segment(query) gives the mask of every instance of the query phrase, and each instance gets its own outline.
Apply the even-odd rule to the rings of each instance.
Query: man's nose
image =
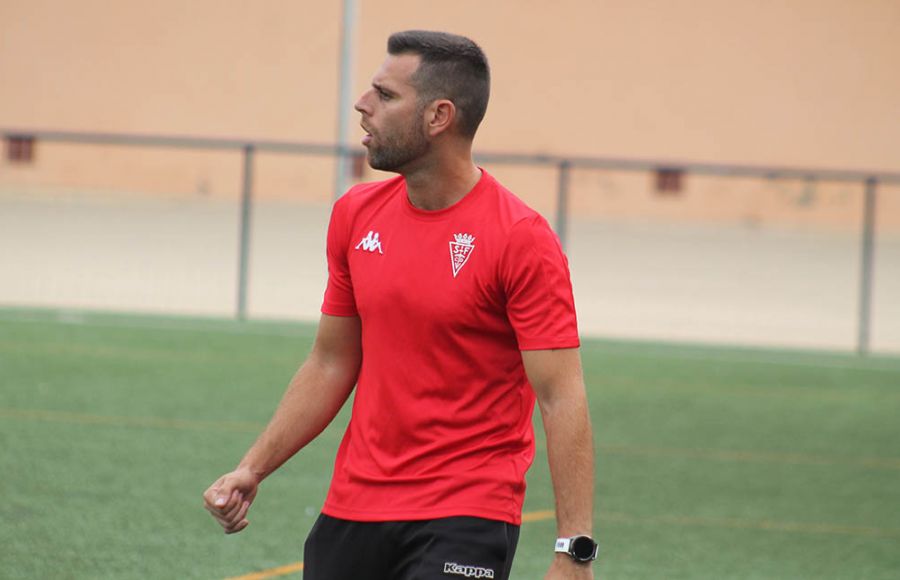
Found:
[[[368,90],[361,95],[358,99],[354,105],[355,110],[361,113],[367,113],[369,112],[366,107],[367,101],[367,97],[372,90]]]

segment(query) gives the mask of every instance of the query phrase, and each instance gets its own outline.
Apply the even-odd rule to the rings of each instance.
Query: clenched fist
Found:
[[[248,526],[249,522],[246,518],[249,509],[256,495],[259,482],[257,476],[247,469],[239,468],[234,471],[224,475],[211,485],[203,494],[205,507],[222,526],[226,534],[238,533]]]

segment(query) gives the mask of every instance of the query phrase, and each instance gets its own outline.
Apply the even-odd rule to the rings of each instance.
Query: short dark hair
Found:
[[[486,56],[476,43],[465,37],[449,33],[417,30],[410,30],[392,34],[388,40],[388,53],[392,55],[413,54],[420,56],[420,64],[412,80],[419,94],[419,102],[421,106],[438,99],[447,99],[454,103],[458,114],[458,126],[461,133],[473,138],[486,112],[490,91],[490,73]]]

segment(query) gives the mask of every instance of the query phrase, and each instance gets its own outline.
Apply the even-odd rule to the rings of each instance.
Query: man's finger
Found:
[[[222,509],[222,512],[225,518],[230,521],[238,521],[244,516],[238,516],[238,513],[242,511],[244,504],[247,502],[244,502],[241,494],[238,494],[238,501],[226,511]],[[246,513],[246,510],[243,511]]]
[[[226,512],[214,507],[204,506],[222,526],[227,530],[239,531],[233,529],[244,520],[252,502],[245,500],[237,504],[230,510]]]
[[[224,486],[217,491],[213,505],[217,509],[222,513],[226,513],[241,503],[242,496],[239,490]]]
[[[232,526],[234,522],[228,519],[217,509],[209,506],[205,506],[205,508],[214,518],[220,525],[226,528]]]
[[[208,506],[212,507],[214,504],[223,478],[220,478],[208,488],[203,494],[204,503]]]
[[[227,517],[227,525],[222,524],[226,529],[226,533],[231,533],[242,530],[249,522],[245,519],[250,506],[250,502],[243,502],[237,511]]]
[[[237,491],[229,481],[227,476],[223,476],[210,487],[204,494],[204,499],[208,505],[219,509],[230,508],[229,504]]]
[[[250,505],[249,502],[245,502],[242,507],[237,517],[227,526],[223,526],[226,534],[231,534],[239,532],[246,528],[249,524],[249,521],[245,517]]]
[[[230,500],[233,496],[235,491],[223,485],[223,486],[216,490],[215,495],[214,502],[214,506],[219,509],[223,511],[225,510]]]
[[[241,506],[237,513],[232,517],[233,521],[239,521],[244,520],[249,510],[250,505],[250,501],[243,501]]]
[[[237,524],[233,527],[224,529],[226,534],[232,534],[240,532],[248,526],[250,522],[248,520],[244,519]]]

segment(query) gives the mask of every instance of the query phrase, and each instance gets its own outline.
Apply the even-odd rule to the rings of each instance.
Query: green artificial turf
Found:
[[[0,578],[224,579],[299,562],[304,538],[324,498],[336,447],[349,416],[344,411],[319,439],[264,483],[244,533],[225,537],[202,507],[201,493],[218,475],[232,468],[265,424],[290,377],[310,348],[315,327],[298,324],[4,309],[0,319]],[[900,567],[900,359],[841,354],[585,340],[583,354],[597,447],[596,534],[601,542],[598,579],[711,578],[899,578]],[[513,579],[541,579],[552,556],[554,521],[538,518],[523,525]],[[543,512],[554,507],[539,419],[538,456],[530,474],[525,513]]]

